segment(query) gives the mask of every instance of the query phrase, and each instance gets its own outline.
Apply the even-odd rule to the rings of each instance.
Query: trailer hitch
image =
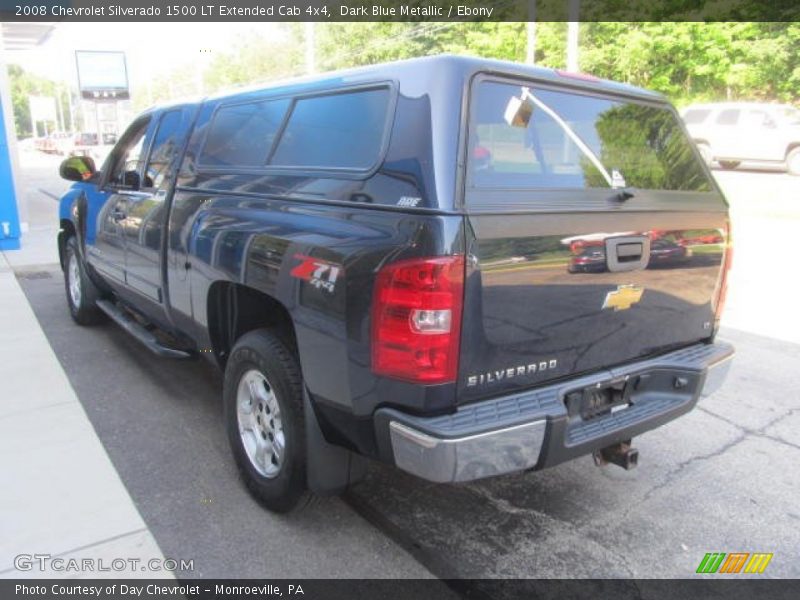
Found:
[[[597,466],[604,466],[610,463],[620,466],[626,470],[630,470],[634,468],[638,465],[638,450],[630,446],[632,440],[628,440],[594,451],[593,456],[594,461]]]

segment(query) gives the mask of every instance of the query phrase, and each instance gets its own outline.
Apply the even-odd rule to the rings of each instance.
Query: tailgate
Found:
[[[658,354],[712,337],[728,228],[726,204],[686,136],[671,106],[650,101],[551,89],[486,76],[473,85],[465,201],[468,257],[458,386],[462,402],[528,387]],[[526,122],[509,125],[509,98],[518,98],[516,109],[529,93],[534,96]]]

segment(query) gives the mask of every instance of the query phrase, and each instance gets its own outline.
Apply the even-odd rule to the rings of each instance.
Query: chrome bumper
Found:
[[[395,421],[390,423],[390,434],[396,465],[403,470],[433,482],[463,482],[511,472],[524,470],[534,467],[538,461],[546,429],[546,420],[539,420],[507,428],[475,435],[451,439],[438,439]]]
[[[662,356],[511,396],[466,405],[451,415],[429,418],[413,417],[392,409],[381,409],[381,422],[388,423],[388,431],[395,464],[405,471],[432,482],[462,482],[531,469],[539,465],[549,426],[551,433],[548,446],[551,455],[544,466],[552,465],[608,443],[610,437],[628,439],[691,410],[700,396],[707,396],[719,389],[729,370],[734,350],[729,344],[718,343],[711,345],[697,345]],[[563,425],[567,420],[564,399],[567,392],[625,377],[665,369],[695,372],[698,382],[694,394],[671,403],[660,400],[635,406],[638,411],[620,411],[628,415],[609,415],[605,424],[592,420],[579,439]],[[602,430],[598,434],[585,433],[591,428]]]
[[[715,362],[709,364],[706,369],[706,373],[701,395],[703,397],[707,397],[718,391],[722,386],[730,370],[734,354],[732,350],[730,353],[723,356]]]

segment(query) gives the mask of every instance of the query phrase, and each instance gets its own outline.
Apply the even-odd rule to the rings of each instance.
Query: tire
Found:
[[[297,359],[269,329],[259,329],[247,333],[237,341],[227,362],[224,380],[224,402],[225,424],[230,445],[239,471],[247,488],[254,498],[271,511],[287,513],[309,497],[306,480],[306,445],[303,412],[302,380]]]
[[[711,166],[713,162],[713,153],[711,148],[708,144],[704,143],[698,143],[697,146],[699,152],[706,165]]]
[[[740,165],[740,161],[719,161],[720,166],[724,169],[727,170],[732,170],[739,166]]]
[[[80,325],[85,326],[96,324],[105,321],[105,315],[96,305],[97,300],[101,298],[101,292],[90,278],[81,259],[76,238],[72,236],[67,241],[65,247],[65,260],[64,275],[65,289],[68,307],[73,320]]]
[[[800,176],[800,147],[796,147],[789,151],[786,157],[787,172],[792,175]]]

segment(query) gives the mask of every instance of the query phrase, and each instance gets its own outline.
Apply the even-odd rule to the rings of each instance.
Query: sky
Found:
[[[285,35],[273,23],[81,23],[59,23],[46,42],[33,49],[5,53],[7,62],[20,65],[26,70],[56,81],[63,81],[77,87],[75,50],[112,50],[125,52],[131,87],[146,87],[148,81],[181,65],[194,69],[213,58],[214,54],[228,50],[247,33],[252,32],[272,37]]]

